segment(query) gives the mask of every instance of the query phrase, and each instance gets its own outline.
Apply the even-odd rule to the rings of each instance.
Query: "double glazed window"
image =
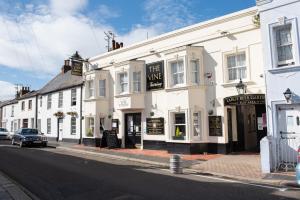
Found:
[[[141,92],[141,71],[137,71],[139,72],[133,72],[133,92]]]
[[[190,64],[191,78],[191,83],[195,84],[199,84],[199,60],[191,60]]]
[[[101,97],[105,97],[106,95],[106,80],[105,79],[103,80],[99,80],[99,96]]]
[[[174,116],[173,122],[174,122],[173,126],[173,130],[172,139],[175,140],[185,140],[186,132],[186,124],[185,113],[174,113],[173,118]]]
[[[63,92],[59,92],[58,104],[58,108],[59,108],[63,107]]]
[[[76,89],[74,88],[72,89],[71,90],[71,106],[75,106],[76,104]]]
[[[247,78],[247,74],[246,72],[247,68],[246,63],[246,56],[245,52],[240,53],[227,56],[227,62],[228,76],[228,80],[231,81],[236,80],[243,79]]]
[[[28,109],[31,110],[32,108],[32,100],[29,100],[28,105]]]
[[[88,86],[88,96],[89,98],[94,96],[94,81],[91,80],[87,82]]]
[[[277,54],[278,66],[285,65],[292,63],[294,58],[293,55],[293,43],[291,33],[292,25],[290,24],[285,24],[287,25],[280,26],[275,28],[275,32],[276,46]]]
[[[128,93],[128,77],[127,73],[120,73],[119,76],[119,92],[120,94],[124,93]]]
[[[71,135],[76,135],[76,117],[71,117]]]
[[[179,84],[183,84],[184,82],[184,64],[183,60],[178,60],[174,62],[172,62],[170,63],[171,67],[171,76],[172,82],[171,82],[172,84],[170,85],[174,86]]]
[[[52,100],[52,96],[50,93],[47,97],[47,109],[51,109]]]
[[[51,134],[51,118],[47,118],[47,134]]]

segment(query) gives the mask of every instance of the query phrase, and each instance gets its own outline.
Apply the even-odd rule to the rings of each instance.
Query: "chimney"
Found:
[[[123,42],[121,42],[120,45],[121,48],[123,48]]]
[[[23,85],[20,91],[17,91],[16,96],[16,98],[22,97],[24,95],[30,92],[30,87],[23,87]]]
[[[114,49],[119,49],[120,47],[120,45],[117,41],[116,44],[116,48]]]
[[[115,50],[116,48],[116,42],[113,38],[112,43],[112,50]]]

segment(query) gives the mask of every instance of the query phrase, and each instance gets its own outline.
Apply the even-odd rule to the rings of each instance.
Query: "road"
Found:
[[[300,199],[300,195],[299,191],[281,191],[276,188],[263,187],[245,184],[219,179],[212,179],[208,177],[191,175],[172,175],[165,170],[158,169],[145,165],[123,161],[110,160],[98,158],[94,158],[83,155],[73,155],[69,153],[64,154],[57,149],[43,148],[23,148],[0,145],[0,170],[32,193],[41,200],[80,199],[90,200],[95,199],[135,200],[150,199],[169,199],[173,200],[196,199],[214,200],[219,199],[226,200],[281,199]]]

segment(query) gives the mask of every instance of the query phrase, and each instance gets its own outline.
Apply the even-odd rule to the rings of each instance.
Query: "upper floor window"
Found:
[[[106,80],[105,79],[103,80],[99,80],[99,96],[104,97],[106,96]]]
[[[31,110],[32,108],[32,100],[29,100],[28,105],[28,109]]]
[[[76,105],[76,101],[77,97],[76,99],[76,93],[77,93],[75,88],[74,88],[72,89],[71,90],[71,106],[75,106]]]
[[[137,71],[139,72],[133,72],[133,92],[141,92],[141,71]]]
[[[240,52],[242,53],[232,54],[227,56],[227,64],[228,76],[228,80],[230,81],[242,79],[248,78],[247,77],[246,69],[247,71],[246,62],[246,56],[245,52]]]
[[[195,84],[199,84],[200,80],[199,79],[199,60],[191,60],[190,64],[191,66],[191,83]]]
[[[51,109],[52,101],[52,96],[50,93],[47,97],[47,109]]]
[[[89,98],[94,96],[94,82],[95,81],[91,80],[87,82],[88,86],[88,96]]]
[[[40,96],[39,100],[40,98],[40,107],[42,107],[42,96]]]
[[[291,33],[292,24],[287,24],[282,26],[276,27],[275,28],[276,46],[277,54],[278,66],[281,66],[286,65],[292,63],[294,58],[293,53],[293,43]]]
[[[184,82],[184,64],[183,60],[178,60],[170,63],[171,69],[171,80],[172,80],[171,84],[172,86],[180,84],[183,84]]]
[[[64,107],[63,106],[63,92],[59,92],[58,97],[58,108]]]
[[[128,93],[128,77],[127,72],[123,73],[119,73],[119,92],[120,94],[124,93]]]
[[[24,111],[25,109],[25,101],[22,101],[21,106],[21,110]]]
[[[14,106],[12,106],[11,111],[11,117],[14,117]]]

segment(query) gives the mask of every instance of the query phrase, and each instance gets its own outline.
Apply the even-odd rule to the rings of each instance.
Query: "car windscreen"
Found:
[[[3,128],[0,128],[0,132],[8,132],[7,129]]]
[[[34,129],[23,129],[21,133],[23,135],[37,135],[38,134],[38,130]]]

